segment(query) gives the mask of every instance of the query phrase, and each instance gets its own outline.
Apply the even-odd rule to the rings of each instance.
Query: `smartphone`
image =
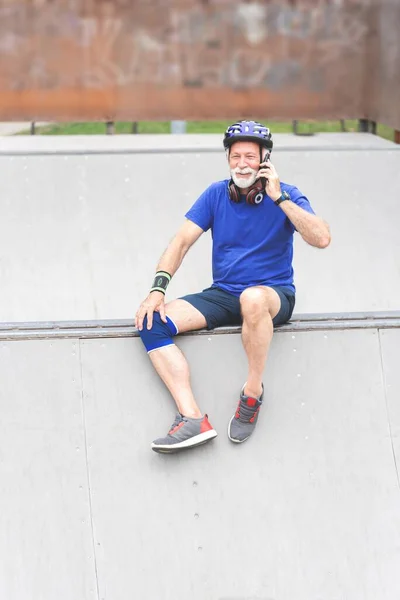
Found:
[[[265,155],[263,160],[262,158],[262,163],[266,163],[269,160],[271,153],[268,149]],[[260,182],[263,188],[265,188],[267,182],[267,178],[265,177],[261,177],[260,180]],[[260,165],[259,170],[260,170],[264,167],[262,167]]]
[[[265,163],[269,160],[271,155],[271,151],[267,151],[267,152],[263,160],[261,161],[264,163]]]

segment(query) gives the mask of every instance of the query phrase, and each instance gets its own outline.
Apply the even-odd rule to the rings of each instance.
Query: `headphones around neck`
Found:
[[[257,205],[261,203],[263,199],[265,192],[266,178],[261,178],[256,180],[256,181],[246,194],[245,199],[246,203],[252,205]],[[228,185],[228,190],[230,198],[234,203],[241,203],[241,197],[242,193],[241,188],[238,188],[231,178]],[[272,152],[268,151],[263,160],[261,157],[261,162],[266,162],[269,158],[271,153]]]
[[[257,180],[255,184],[250,188],[245,197],[246,203],[253,205],[257,205],[262,202],[265,191],[265,186],[263,183],[264,178]],[[235,203],[241,203],[241,188],[240,188],[234,184],[233,179],[229,183],[228,187],[230,199]]]

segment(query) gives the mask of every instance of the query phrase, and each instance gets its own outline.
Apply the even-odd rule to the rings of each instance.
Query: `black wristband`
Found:
[[[280,197],[275,201],[274,200],[275,205],[279,206],[281,203],[287,200],[291,200],[291,198],[289,194],[285,191],[283,191]]]
[[[149,292],[158,291],[165,295],[169,282],[170,284],[171,278],[172,278],[170,274],[164,271],[160,271],[156,273],[151,290]]]

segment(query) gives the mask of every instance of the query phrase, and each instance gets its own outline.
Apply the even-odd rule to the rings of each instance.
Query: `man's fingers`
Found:
[[[164,323],[168,323],[167,322],[165,311],[165,307],[164,302],[159,308],[159,313],[161,318]]]
[[[143,326],[143,321],[144,315],[142,315],[142,311],[141,313],[140,309],[136,316],[136,328],[140,331],[142,330]]]
[[[151,306],[151,303],[145,302],[140,306],[135,316],[135,327],[140,331],[142,331],[144,321],[147,314],[147,329],[150,330],[153,324],[153,316],[154,312],[159,312],[161,317],[164,322],[167,322],[165,312],[165,306],[163,302],[157,307]]]
[[[154,309],[150,308],[148,309],[147,310],[147,328],[149,331],[152,327],[153,321],[153,315]]]
[[[143,322],[147,312],[147,310],[145,307],[141,306],[138,310],[136,314],[135,320],[135,324],[136,328],[140,331],[142,331],[143,327]]]

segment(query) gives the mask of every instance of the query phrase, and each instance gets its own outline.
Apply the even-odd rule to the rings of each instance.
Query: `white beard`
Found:
[[[231,169],[230,171],[232,179],[237,187],[244,189],[251,187],[255,183],[258,170],[248,167],[242,170],[236,169]],[[250,172],[251,176],[248,178],[240,177],[240,174],[245,174]]]

